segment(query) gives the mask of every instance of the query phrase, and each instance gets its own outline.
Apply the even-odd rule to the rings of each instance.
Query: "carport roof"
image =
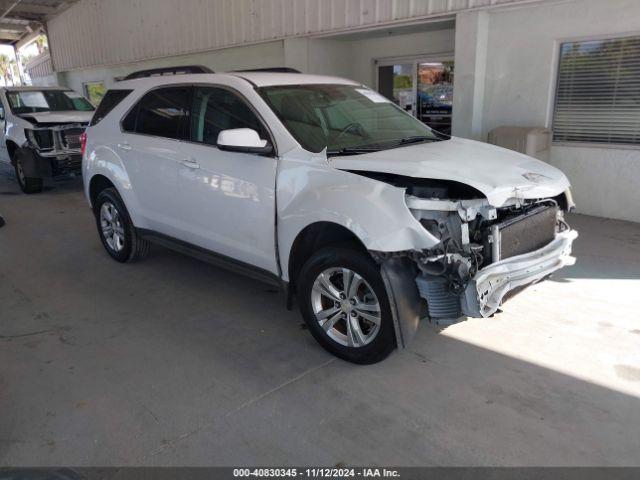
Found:
[[[0,0],[0,44],[5,44],[14,45],[32,34],[41,30],[46,21],[56,16],[78,0]]]

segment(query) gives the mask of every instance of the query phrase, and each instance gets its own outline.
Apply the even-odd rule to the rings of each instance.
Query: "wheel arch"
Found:
[[[88,203],[93,207],[95,196],[101,187],[108,185],[116,190],[123,201],[133,222],[137,227],[146,228],[146,224],[140,213],[140,206],[136,193],[124,164],[121,159],[113,149],[108,146],[101,145],[96,147],[88,144],[82,163],[82,172],[85,197]]]
[[[113,188],[118,192],[116,185],[108,178],[104,175],[100,174],[96,174],[91,177],[89,184],[88,193],[90,203],[92,207],[95,205],[95,201],[99,193],[103,190],[107,188]]]
[[[17,149],[20,148],[18,144],[14,141],[10,139],[6,139],[6,144],[8,155],[12,165],[14,164],[14,155]]]
[[[322,248],[332,245],[342,245],[349,244],[359,251],[368,252],[363,242],[355,233],[344,226],[337,223],[326,221],[318,221],[308,225],[298,233],[293,242],[288,259],[287,271],[289,280],[289,285],[292,292],[295,292],[296,282],[303,265],[315,252]]]

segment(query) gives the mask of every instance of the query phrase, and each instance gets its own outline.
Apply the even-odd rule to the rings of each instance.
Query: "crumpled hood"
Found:
[[[32,119],[39,123],[67,123],[71,122],[88,123],[91,119],[93,115],[94,111],[56,111],[54,112],[41,112],[20,114],[18,116],[28,121]]]
[[[344,170],[379,172],[419,178],[450,180],[466,184],[475,188],[485,195],[491,205],[498,207],[504,204],[509,198],[519,198],[524,199],[553,197],[565,191],[570,185],[566,176],[558,169],[548,164],[528,156],[507,149],[476,141],[453,137],[450,140],[419,144],[376,152],[351,156],[339,156],[328,158],[333,167]]]

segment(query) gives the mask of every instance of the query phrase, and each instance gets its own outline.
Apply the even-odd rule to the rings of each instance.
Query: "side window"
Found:
[[[175,139],[189,139],[189,124],[191,91],[191,87],[169,87],[154,90],[146,94],[123,121],[123,127],[125,131]]]
[[[95,81],[93,82],[87,82],[83,83],[83,89],[85,97],[89,99],[94,105],[98,105],[104,97],[107,91],[103,81]]]
[[[107,91],[100,102],[96,110],[90,123],[90,127],[98,123],[118,105],[123,100],[130,94],[132,90],[117,90],[113,89]]]
[[[137,117],[140,105],[139,100],[138,103],[133,106],[129,112],[121,122],[122,130],[128,132],[135,133]]]
[[[5,120],[5,110],[3,105],[1,101],[0,104],[0,121],[3,120]]]
[[[226,129],[245,128],[250,128],[257,131],[261,138],[266,139],[268,135],[260,121],[242,98],[230,91],[222,88],[209,87],[196,88],[194,96],[192,122],[191,128],[192,134],[192,141],[216,145],[219,132]]]

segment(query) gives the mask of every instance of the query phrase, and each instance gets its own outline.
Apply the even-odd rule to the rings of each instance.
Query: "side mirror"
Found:
[[[236,129],[231,129],[220,131],[217,140],[217,147],[221,150],[239,152],[260,154],[265,155],[273,152],[273,146],[266,140],[261,139],[259,135],[255,130],[248,128],[240,128]]]

